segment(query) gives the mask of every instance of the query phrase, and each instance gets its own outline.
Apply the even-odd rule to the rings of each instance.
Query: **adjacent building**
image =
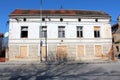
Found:
[[[115,51],[116,57],[120,58],[120,15],[118,18],[118,23],[114,24],[112,27],[112,32],[113,40],[113,44],[116,49]]]
[[[0,33],[0,55],[2,53],[2,49],[3,43],[3,35],[4,34]]]
[[[9,16],[9,22],[10,20],[9,27],[9,56],[8,56],[10,61],[37,61],[44,61],[48,60],[52,61],[63,60],[80,60],[93,59],[100,58],[105,55],[107,55],[111,47],[112,43],[111,26],[110,21],[111,17],[106,13],[102,11],[79,10],[28,10],[16,9],[16,10],[12,12]]]

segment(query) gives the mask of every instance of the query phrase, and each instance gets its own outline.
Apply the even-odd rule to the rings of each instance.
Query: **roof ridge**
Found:
[[[95,11],[101,12],[105,12],[101,10],[92,10],[80,9],[41,9],[44,10],[60,10],[58,11],[63,10],[68,10],[81,11],[94,11],[97,12]],[[24,9],[18,8],[15,10],[41,10],[39,9]]]
[[[70,16],[75,15],[73,16],[78,15],[76,16],[81,15],[79,16],[85,15],[90,16],[88,15],[97,16],[103,16],[110,17],[109,14],[108,14],[103,11],[87,10],[73,9],[52,9],[54,10],[50,9],[43,9],[42,14],[45,15],[59,15],[57,16],[61,15],[65,16],[63,15],[67,16],[65,15],[72,15]],[[40,10],[32,9],[17,9],[13,11],[10,15],[36,15],[40,14]]]

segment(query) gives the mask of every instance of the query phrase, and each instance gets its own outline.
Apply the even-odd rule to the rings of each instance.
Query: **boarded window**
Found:
[[[25,57],[27,57],[27,46],[21,46],[20,49],[20,56],[24,58]]]
[[[47,47],[46,46],[42,46],[42,60],[45,61],[47,56],[46,57],[46,53]]]
[[[78,57],[83,57],[84,55],[84,46],[83,45],[79,45],[77,49]]]
[[[67,47],[65,46],[58,46],[57,49],[57,59],[60,60],[66,60],[67,58]]]
[[[95,45],[95,56],[97,57],[101,57],[102,55],[102,49],[101,45]]]

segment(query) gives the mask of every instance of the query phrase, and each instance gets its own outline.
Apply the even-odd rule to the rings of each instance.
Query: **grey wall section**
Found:
[[[56,46],[58,45],[54,45],[50,44],[52,45],[48,45],[48,60],[52,61],[56,61],[57,48]]]
[[[103,54],[108,54],[110,50],[112,45],[110,44],[103,44]]]
[[[19,45],[10,45],[9,48],[10,46],[9,53],[10,54],[9,57],[11,58],[15,58],[15,55],[20,55],[19,52]]]
[[[67,51],[68,57],[67,55],[68,59],[69,60],[75,60],[76,56],[76,45],[74,44],[68,44],[67,47]]]
[[[34,57],[38,56],[38,45],[29,45],[29,57]]]
[[[53,43],[47,45],[47,52],[48,60],[55,61],[56,59],[57,50],[57,46],[66,46],[67,48],[67,59],[70,60],[76,60],[77,56],[77,46],[82,45],[84,46],[85,56],[83,57],[85,57],[89,56],[87,57],[92,56],[94,57],[95,51],[94,53],[95,49],[94,51],[95,47],[95,45],[101,45],[102,49],[102,54],[107,54],[109,51],[111,47],[111,43],[107,43],[106,45],[106,43],[102,43],[96,44],[97,43],[89,44],[91,43],[86,44],[82,43],[83,44],[71,43],[57,44],[51,44]],[[34,58],[35,60],[35,58],[40,56],[38,56],[39,52],[40,48],[39,50],[39,44],[30,44],[26,47],[28,47],[28,55],[29,53],[28,58],[32,59]],[[9,55],[10,53],[9,57],[12,59],[15,59],[16,54],[18,57],[20,54],[20,46],[22,46],[22,44],[17,44],[15,45],[9,45],[10,49],[9,50]]]
[[[85,52],[86,52],[85,56],[94,56],[94,43],[93,45],[91,44],[87,45],[85,45]]]

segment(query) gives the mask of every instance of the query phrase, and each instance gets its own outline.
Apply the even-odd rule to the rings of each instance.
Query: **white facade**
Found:
[[[58,52],[59,53],[58,47],[61,46],[66,47],[65,50],[67,52],[67,56],[68,60],[78,60],[82,58],[89,57],[89,56],[96,57],[95,54],[97,53],[96,50],[96,45],[99,45],[101,50],[101,54],[103,54],[103,55],[108,53],[111,47],[112,41],[111,31],[110,18],[105,18],[97,17],[97,21],[96,22],[96,17],[82,17],[78,16],[74,17],[75,16],[66,17],[62,16],[63,20],[64,21],[60,21],[61,16],[54,17],[48,16],[43,16],[45,19],[45,21],[42,21],[40,16],[24,16],[18,17],[20,16],[14,16],[14,19],[11,15],[10,19],[9,32],[9,49],[10,47],[9,54],[9,60],[40,60],[41,57],[43,61],[46,57],[43,57],[41,56],[45,54],[43,53],[47,54],[47,59],[51,59],[51,54],[52,56],[52,60],[54,55],[54,59],[56,60],[56,56]],[[40,35],[40,26],[47,26],[47,38],[41,38]],[[26,38],[21,38],[21,27],[23,26],[27,26],[28,28],[28,37]],[[63,38],[59,38],[58,35],[58,26],[64,26],[65,28],[65,37]],[[77,36],[77,26],[82,26],[83,28],[82,33],[83,31],[83,37],[79,38]],[[94,28],[95,26],[100,27],[100,37],[96,38],[94,36]],[[21,53],[22,51],[21,46],[25,46],[28,48],[25,48],[26,52],[27,55],[25,56],[20,57],[22,53]],[[83,56],[79,56],[78,55],[80,54],[81,55],[81,51],[79,54],[78,45],[79,46],[83,45],[82,46],[84,47],[79,49],[83,49]],[[46,50],[44,53],[40,45],[40,43],[42,40],[42,46],[46,46],[48,47],[44,49]],[[26,21],[23,20],[23,18],[26,18]],[[79,18],[82,20],[78,21],[78,19]],[[42,51],[41,53],[42,55],[40,55],[40,51]],[[18,18],[18,20],[15,19]]]

